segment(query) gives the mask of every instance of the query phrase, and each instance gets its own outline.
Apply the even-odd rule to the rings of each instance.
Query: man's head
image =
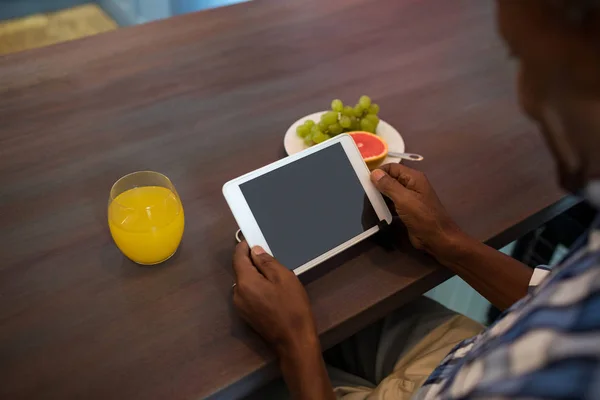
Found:
[[[499,29],[511,52],[519,63],[519,93],[521,105],[525,112],[538,123],[557,160],[562,185],[568,190],[575,191],[583,188],[589,181],[600,180],[600,0],[497,0]]]

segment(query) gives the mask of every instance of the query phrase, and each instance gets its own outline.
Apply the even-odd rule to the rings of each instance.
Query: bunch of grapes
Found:
[[[297,127],[297,135],[303,139],[305,144],[309,146],[320,143],[330,138],[338,135],[344,132],[359,131],[364,131],[372,133],[376,133],[377,127],[380,121],[378,115],[380,110],[379,106],[371,101],[370,97],[366,96],[361,96],[358,103],[353,107],[348,105],[344,105],[342,101],[338,99],[333,100],[331,104],[331,110],[324,113],[321,117],[319,122],[308,120],[303,124]]]

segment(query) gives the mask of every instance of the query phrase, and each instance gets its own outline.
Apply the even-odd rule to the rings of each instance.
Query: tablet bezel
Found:
[[[223,193],[237,223],[251,247],[259,245],[264,248],[269,254],[273,254],[241,190],[240,185],[272,171],[334,145],[341,144],[360,182],[380,221],[385,221],[389,224],[392,220],[392,216],[382,196],[370,180],[370,172],[351,136],[344,134],[290,156],[239,177],[228,182],[223,186]],[[308,270],[379,231],[379,226],[375,226],[321,255],[294,269],[293,272],[297,275]]]

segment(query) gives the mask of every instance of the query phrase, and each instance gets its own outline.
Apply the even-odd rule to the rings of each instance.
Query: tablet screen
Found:
[[[240,185],[241,190],[275,258],[289,269],[294,269],[355,237],[377,225],[379,220],[341,144],[338,143]]]

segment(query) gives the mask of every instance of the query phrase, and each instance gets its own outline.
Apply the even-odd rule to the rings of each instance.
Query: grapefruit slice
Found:
[[[373,170],[380,166],[388,154],[388,145],[382,138],[369,132],[358,131],[348,133],[354,140],[359,150],[362,157],[370,170]]]

